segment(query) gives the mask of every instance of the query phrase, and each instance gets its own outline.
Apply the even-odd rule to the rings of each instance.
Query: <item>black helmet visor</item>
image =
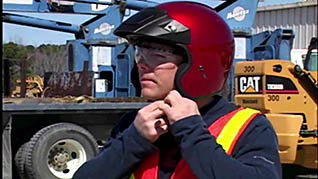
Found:
[[[187,27],[175,20],[168,16],[167,12],[162,9],[154,7],[150,7],[152,8],[147,8],[142,10],[125,21],[114,31],[114,34],[121,37],[126,38],[130,43],[134,44],[138,44],[142,40],[148,40],[157,42],[170,44],[172,45],[177,43],[180,44],[190,44],[190,31]]]

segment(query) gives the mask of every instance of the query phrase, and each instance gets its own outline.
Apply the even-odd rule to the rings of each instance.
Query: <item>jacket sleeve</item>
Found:
[[[142,160],[144,156],[146,156],[156,150],[155,146],[139,134],[133,124],[130,124],[129,127],[121,131],[114,129],[111,137],[104,146],[102,150],[97,156],[83,164],[76,172],[73,177],[73,179],[95,179],[99,178],[110,179],[122,179],[129,178],[138,165]]]
[[[278,151],[277,137],[269,121],[262,115],[257,116],[250,124],[243,133],[237,143],[232,156],[226,154],[221,145],[216,143],[216,138],[209,133],[205,123],[200,116],[196,115],[178,121],[172,125],[170,130],[181,148],[181,153],[195,175],[199,178],[214,178],[231,179],[235,178],[250,179],[265,179],[269,178],[273,179],[277,179],[281,178],[281,166]]]

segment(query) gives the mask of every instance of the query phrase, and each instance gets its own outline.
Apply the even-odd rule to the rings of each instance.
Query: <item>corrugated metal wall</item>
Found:
[[[310,40],[313,36],[317,37],[317,9],[318,5],[317,4],[317,0],[308,1],[290,4],[274,6],[259,7],[256,15],[252,31],[252,33],[257,33],[262,32],[268,30],[274,30],[278,28],[282,28],[293,29],[295,32],[295,37],[293,45],[293,49],[303,49],[308,47]]]

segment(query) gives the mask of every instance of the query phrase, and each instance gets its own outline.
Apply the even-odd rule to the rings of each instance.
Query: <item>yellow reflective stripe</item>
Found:
[[[254,114],[260,112],[258,111],[253,109],[247,108],[236,113],[227,123],[224,127],[219,135],[216,140],[218,144],[222,145],[223,149],[227,152],[228,152],[230,148],[232,143],[242,127],[249,118]]]
[[[134,174],[132,174],[129,179],[135,179]]]

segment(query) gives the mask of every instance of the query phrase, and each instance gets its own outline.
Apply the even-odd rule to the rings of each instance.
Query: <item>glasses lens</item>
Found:
[[[167,63],[169,62],[173,63],[177,63],[178,55],[174,55],[171,51],[159,48],[145,47],[135,46],[135,59],[136,63],[139,63],[141,60],[146,64],[151,67],[155,67],[161,64]]]

